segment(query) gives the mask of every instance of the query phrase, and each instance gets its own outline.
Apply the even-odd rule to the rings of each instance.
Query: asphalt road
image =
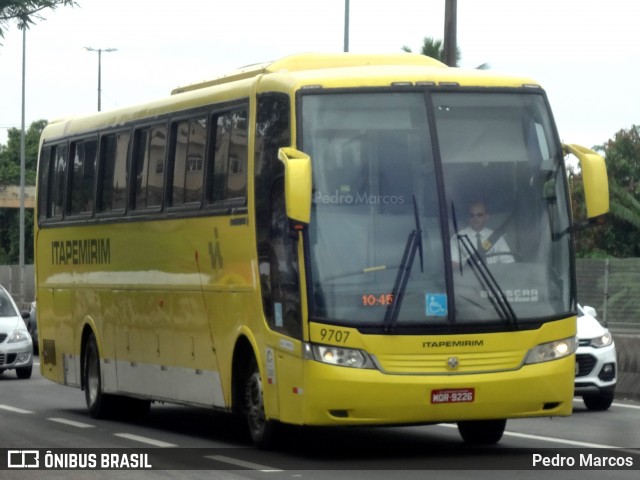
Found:
[[[260,451],[253,448],[247,438],[242,425],[229,416],[201,409],[155,403],[147,420],[92,420],[86,412],[83,393],[78,389],[58,385],[40,377],[38,366],[30,380],[19,380],[13,371],[0,374],[0,457],[0,465],[16,464],[16,449],[31,455],[39,451],[41,466],[48,451],[62,469],[36,470],[0,469],[0,479],[29,478],[153,479],[158,478],[285,479],[416,479],[420,478],[489,480],[512,478],[516,469],[518,478],[606,479],[638,479],[640,470],[640,403],[615,403],[607,412],[589,412],[577,398],[572,417],[510,420],[502,442],[491,448],[473,448],[462,443],[455,425],[441,425],[383,428],[287,429],[283,447],[277,451]],[[116,453],[113,461],[118,467],[151,465],[155,470],[78,470],[73,462],[101,462],[103,454]],[[595,465],[604,457],[608,461],[632,464],[604,470]]]

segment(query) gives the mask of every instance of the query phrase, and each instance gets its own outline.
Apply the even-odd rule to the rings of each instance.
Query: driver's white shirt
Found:
[[[451,251],[452,261],[460,263],[460,251],[458,247],[460,241],[458,237],[466,235],[475,248],[477,240],[477,234],[480,233],[481,242],[485,245],[485,251],[486,261],[488,264],[503,263],[514,263],[513,255],[510,254],[510,249],[502,235],[491,246],[485,244],[493,232],[490,228],[485,228],[478,232],[467,226],[451,238]],[[469,257],[466,249],[462,246],[462,260],[466,261]]]

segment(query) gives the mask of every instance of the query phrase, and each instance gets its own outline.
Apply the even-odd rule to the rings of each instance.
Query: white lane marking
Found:
[[[0,405],[0,409],[6,410],[9,411],[16,413],[25,414],[32,414],[35,412],[5,405]]]
[[[616,449],[621,448],[615,446],[600,444],[585,442],[543,436],[513,432],[509,432],[505,431],[504,435],[515,437],[538,440],[556,443],[588,448],[595,448]]]
[[[205,456],[205,458],[216,461],[254,470],[265,472],[282,472],[282,470],[254,463],[241,460],[226,456],[220,455]]]
[[[639,409],[640,411],[640,405],[634,405],[617,403],[613,403],[612,406],[624,408],[637,409]]]
[[[582,447],[591,448],[620,449],[621,447],[608,445],[577,441],[552,437],[514,432],[505,431],[503,435],[507,436],[516,437],[556,443]],[[457,428],[457,424],[440,424],[438,425],[450,428]]]
[[[146,437],[125,433],[114,433],[115,436],[135,441],[152,445],[159,447],[177,447],[177,445],[170,443],[157,440]]]
[[[93,425],[75,421],[62,418],[58,418],[52,417],[47,420],[51,421],[68,425],[80,428],[94,428],[95,426]]]
[[[640,411],[640,405],[625,404],[621,403],[614,402],[613,404],[612,402],[612,406],[623,408],[635,409],[639,409]],[[582,404],[583,402],[581,398],[574,398],[573,402],[576,403],[580,403]]]

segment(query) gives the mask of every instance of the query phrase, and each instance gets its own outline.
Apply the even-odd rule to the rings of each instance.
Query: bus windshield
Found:
[[[442,330],[519,328],[568,315],[574,303],[571,272],[570,219],[561,152],[542,91],[486,92],[388,92],[304,94],[301,104],[302,148],[313,160],[312,218],[309,228],[310,318],[317,321],[373,329],[386,327]]]

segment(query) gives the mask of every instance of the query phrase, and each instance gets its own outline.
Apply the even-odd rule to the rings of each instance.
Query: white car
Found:
[[[617,375],[617,361],[615,345],[612,336],[608,329],[602,326],[596,318],[596,310],[591,307],[578,305],[579,315],[577,321],[577,327],[578,347],[576,353],[576,364],[575,395],[583,398],[584,403],[589,410],[596,410],[600,411],[607,410],[613,402]]]
[[[17,378],[24,379],[31,378],[33,362],[33,346],[32,339],[27,329],[24,319],[20,314],[14,300],[4,287],[0,286],[0,374],[6,370],[16,369]]]

